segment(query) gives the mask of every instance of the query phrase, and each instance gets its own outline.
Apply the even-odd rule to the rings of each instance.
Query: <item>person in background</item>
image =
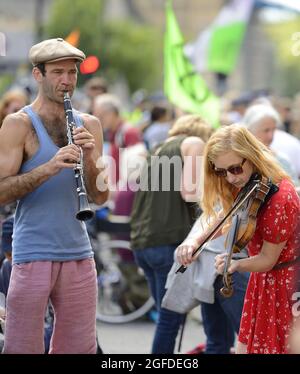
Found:
[[[244,115],[247,109],[247,108],[253,99],[253,93],[249,92],[242,94],[238,97],[232,100],[231,103],[231,107],[227,115],[228,115],[228,119],[230,123],[232,123],[239,122]]]
[[[1,251],[3,256],[0,271],[0,292],[7,296],[11,272],[12,264],[12,238],[14,217],[9,217],[3,221],[2,226]]]
[[[125,122],[121,115],[121,106],[120,102],[116,96],[111,94],[103,94],[95,98],[93,109],[93,114],[100,120],[103,127],[104,135],[105,140],[109,143],[109,149],[107,153],[112,159],[114,165],[110,165],[110,173],[111,189],[112,191],[112,186],[117,186],[121,176],[122,171],[120,167],[122,149],[132,146],[142,142],[142,138],[141,133],[138,128],[132,127],[129,123]]]
[[[153,105],[153,104],[150,100],[148,93],[145,89],[141,88],[136,91],[132,94],[131,100],[133,107],[130,112],[122,111],[122,116],[130,123],[135,127],[136,127],[142,132],[149,126],[150,122],[150,111]]]
[[[246,126],[253,135],[267,147],[270,149],[274,136],[274,133],[281,122],[278,112],[270,105],[262,104],[257,104],[249,107],[246,112],[242,119],[241,124]],[[300,185],[298,176],[293,166],[287,156],[283,152],[272,150],[273,154],[279,163],[285,171],[289,174],[292,179],[294,183],[298,193],[300,192]]]
[[[92,114],[93,107],[95,98],[99,95],[106,94],[108,91],[108,84],[105,78],[99,76],[95,76],[86,81],[84,87],[84,91],[88,99],[87,110],[88,113]]]
[[[12,90],[10,91],[9,91],[3,95],[0,101],[0,128],[5,118],[8,114],[14,113],[18,111],[23,107],[28,104],[28,98],[24,92],[20,90]]]
[[[143,138],[149,150],[153,149],[155,147],[166,140],[168,136],[168,133],[171,127],[171,117],[170,112],[166,105],[155,105],[151,111],[151,121],[149,126],[145,130],[143,134]]]
[[[273,114],[268,120],[270,123],[273,120],[276,124],[276,128],[273,134],[272,143],[271,141],[270,147],[274,152],[278,152],[285,155],[285,157],[289,160],[290,164],[295,171],[298,178],[300,178],[300,142],[298,138],[290,134],[284,130],[283,125],[283,120],[279,114],[277,110]],[[263,105],[273,107],[269,99],[265,97],[260,97],[251,102],[251,106],[258,105]]]
[[[284,131],[280,128],[276,128],[271,146],[273,150],[284,153],[288,158],[290,162],[293,166],[297,175],[300,179],[300,143],[299,139],[292,135]]]
[[[288,133],[291,134],[293,129],[292,128],[293,119],[292,112],[292,101],[290,98],[286,97],[283,97],[272,100],[272,104],[280,116],[282,125],[282,130],[283,130]]]
[[[166,141],[151,152],[142,170],[140,177],[140,187],[135,194],[131,216],[131,244],[137,264],[143,269],[158,312],[158,320],[152,347],[152,354],[167,353],[173,353],[179,328],[183,321],[184,315],[161,307],[161,303],[166,290],[165,286],[168,274],[173,264],[174,252],[177,246],[187,235],[197,217],[197,213],[194,209],[199,196],[198,191],[199,185],[201,157],[205,142],[212,132],[212,128],[197,115],[186,115],[179,118],[174,124]]]

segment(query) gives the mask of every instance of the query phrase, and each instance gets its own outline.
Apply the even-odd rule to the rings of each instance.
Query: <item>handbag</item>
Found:
[[[185,314],[200,304],[200,300],[194,297],[193,287],[192,287],[194,275],[197,265],[197,261],[196,261],[189,265],[185,272],[176,274],[176,271],[180,265],[175,261],[168,275],[167,281],[165,286],[167,290],[163,298],[161,306],[166,309],[179,313]]]
[[[213,304],[215,300],[214,291],[214,284],[217,274],[214,266],[215,256],[220,253],[224,252],[225,235],[222,235],[206,244],[200,256],[193,262],[189,265],[184,273],[174,273],[181,266],[175,261],[168,275],[165,287],[166,291],[162,301],[162,307],[179,313],[187,313],[197,306],[202,302]]]

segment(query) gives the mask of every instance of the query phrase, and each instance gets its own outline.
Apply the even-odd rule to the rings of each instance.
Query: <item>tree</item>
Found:
[[[299,43],[300,39],[299,29],[300,17],[295,15],[291,20],[273,23],[266,25],[267,32],[273,41],[277,51],[279,76],[274,77],[274,84],[279,86],[278,87],[282,95],[292,96],[299,91],[300,83],[300,67],[299,63],[300,45]]]
[[[127,20],[120,22],[112,22],[107,24],[104,32],[105,38],[105,42],[103,46],[103,66],[109,77],[114,80],[120,75],[124,76],[128,82],[131,93],[142,87],[151,90],[155,89],[159,85],[162,72],[162,39],[152,28],[134,23]]]
[[[80,30],[80,39],[78,47],[84,50],[87,56],[88,55],[94,54],[99,56],[100,48],[102,43],[103,27],[103,22],[102,18],[103,10],[103,5],[101,0],[61,0],[57,1],[54,1],[50,12],[49,22],[46,26],[46,31],[49,37],[62,37],[64,38],[68,36],[70,32],[76,29]]]
[[[72,30],[77,29],[80,31],[80,41],[78,47],[84,51],[86,55],[95,55],[99,58],[101,74],[112,82],[121,77],[127,80],[130,91],[132,92],[141,87],[151,90],[156,87],[159,81],[162,63],[161,59],[162,51],[162,44],[161,39],[154,28],[138,24],[131,20],[124,20],[116,22],[109,22],[104,19],[103,7],[104,3],[102,0],[61,0],[53,2],[48,24],[45,29],[48,37],[61,37],[65,38]],[[79,83],[81,83],[88,77],[81,77]]]

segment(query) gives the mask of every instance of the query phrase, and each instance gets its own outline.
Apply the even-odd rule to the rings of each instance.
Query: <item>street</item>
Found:
[[[125,324],[116,324],[98,323],[97,325],[98,337],[101,348],[105,354],[148,354],[151,350],[151,346],[155,328],[155,323],[150,321],[139,320]],[[202,325],[199,320],[193,317],[199,313],[199,308],[197,308],[188,316],[184,331],[182,345],[181,353],[185,353],[193,348],[200,343],[205,343],[205,336]],[[176,351],[177,353],[179,335],[177,338]]]

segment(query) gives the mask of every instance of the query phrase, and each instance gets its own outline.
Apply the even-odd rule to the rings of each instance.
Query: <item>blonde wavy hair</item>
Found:
[[[194,136],[199,137],[205,142],[209,139],[213,132],[213,128],[198,115],[183,115],[177,119],[168,133],[168,137],[180,135]]]
[[[214,172],[214,163],[217,157],[228,152],[232,151],[242,158],[247,160],[252,164],[254,171],[267,178],[271,178],[272,182],[276,184],[285,178],[292,180],[279,165],[273,156],[271,152],[244,127],[235,124],[218,129],[205,144],[204,155],[204,183],[203,196],[201,202],[201,206],[206,216],[216,216],[215,209],[217,205],[222,206],[225,215],[232,206],[237,189],[227,182],[226,178],[217,176]]]

